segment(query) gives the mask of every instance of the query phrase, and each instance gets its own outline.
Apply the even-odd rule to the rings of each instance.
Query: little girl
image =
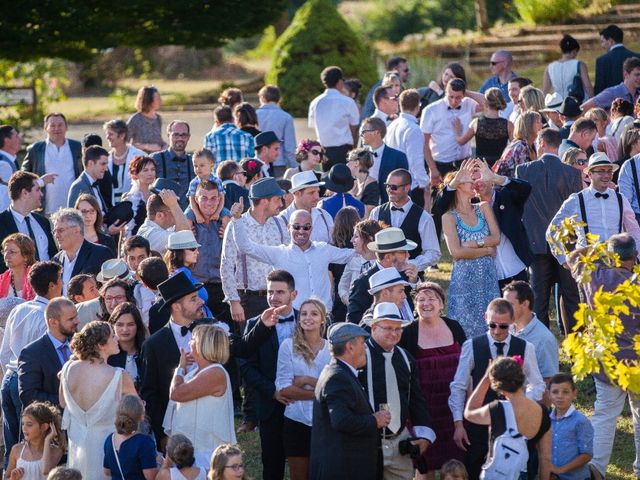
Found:
[[[34,402],[23,410],[21,422],[24,440],[13,447],[10,453],[8,467],[5,474],[5,480],[46,480],[48,472],[57,465],[62,457],[65,448],[64,439],[60,426],[61,418],[58,409],[48,402]]]
[[[155,480],[206,480],[206,469],[195,466],[194,448],[192,443],[185,435],[177,434],[170,437],[167,444],[167,455],[160,470]]]
[[[441,467],[440,474],[442,480],[468,480],[468,474],[465,467],[463,463],[458,460],[453,459],[448,461]]]

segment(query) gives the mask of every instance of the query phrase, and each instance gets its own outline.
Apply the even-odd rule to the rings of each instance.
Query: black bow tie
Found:
[[[91,184],[92,188],[99,188],[99,184],[98,181],[96,181]]]
[[[404,213],[404,209],[402,207],[398,207],[392,206],[391,209],[393,211],[400,211]]]
[[[278,319],[278,323],[284,323],[293,322],[295,319],[294,315],[291,315],[291,316],[284,318],[280,318]]]
[[[448,109],[449,110],[461,110],[461,105],[457,107],[453,107],[449,106]]]
[[[377,158],[378,157],[378,153],[375,151],[373,151],[371,152],[373,156]]]
[[[604,193],[596,192],[595,195],[596,198],[600,198],[607,199],[609,198],[609,194],[608,193]]]
[[[386,119],[387,122],[390,122],[394,119],[390,116],[387,116]]]
[[[197,322],[193,322],[188,326],[181,326],[180,332],[182,337],[186,336],[188,332],[193,331],[193,329],[197,326]]]

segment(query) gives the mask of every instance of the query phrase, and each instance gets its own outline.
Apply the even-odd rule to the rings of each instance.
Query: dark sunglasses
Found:
[[[290,226],[296,231],[298,231],[302,229],[303,231],[307,231],[311,230],[312,226],[311,224],[300,225],[298,224],[294,224]]]
[[[582,166],[586,164],[587,164],[588,160],[586,159],[578,159],[574,162],[578,165]]]
[[[496,65],[504,62],[504,60],[502,61],[492,61],[491,60],[490,65],[494,66]]]
[[[405,186],[410,185],[408,183],[399,185],[391,184],[385,183],[387,184],[384,184],[386,189],[388,189],[392,191],[396,191],[401,188]]]
[[[323,156],[323,152],[320,150],[310,150],[310,154],[311,153],[318,156]]]
[[[498,324],[493,322],[489,322],[491,323],[488,323],[489,328],[492,329],[498,328],[502,330],[506,330],[510,328],[510,325],[508,324]]]

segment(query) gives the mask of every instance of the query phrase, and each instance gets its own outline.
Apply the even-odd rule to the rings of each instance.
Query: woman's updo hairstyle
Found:
[[[134,395],[126,395],[121,400],[116,410],[115,425],[117,433],[124,435],[130,435],[138,430],[140,421],[144,413],[144,406],[139,398]]]
[[[580,44],[575,38],[568,34],[565,34],[561,40],[559,44],[562,53],[570,53],[574,51],[580,51]]]
[[[491,383],[491,388],[495,391],[501,391],[509,393],[514,393],[524,385],[525,377],[520,363],[514,358],[501,356],[496,359],[491,366],[489,372]]]
[[[167,444],[167,454],[171,460],[175,463],[176,468],[180,469],[190,467],[195,463],[194,450],[192,442],[185,435],[177,434],[170,437]]]
[[[89,360],[93,359],[100,360],[100,351],[99,347],[107,343],[112,334],[112,328],[107,322],[101,321],[92,321],[84,326],[80,332],[75,334],[70,342],[70,346],[75,355],[81,360]]]

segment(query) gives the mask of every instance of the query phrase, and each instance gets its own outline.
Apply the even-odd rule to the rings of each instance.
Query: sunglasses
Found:
[[[574,162],[578,165],[582,166],[586,164],[587,164],[588,160],[586,159],[578,159]]]
[[[505,62],[503,61],[492,61],[491,60],[490,65],[494,66],[498,64]]]
[[[498,328],[502,330],[506,330],[510,328],[510,325],[508,324],[498,324],[493,322],[489,322],[491,323],[488,323],[489,328],[492,329]]]
[[[294,229],[292,230],[298,231],[300,230],[307,231],[311,230],[312,226],[311,224],[300,225],[298,224],[294,224],[290,226]]]
[[[410,184],[407,183],[399,185],[391,184],[385,183],[387,184],[384,184],[386,189],[393,191],[396,191],[401,188]]]
[[[317,156],[323,156],[323,152],[320,150],[310,150],[310,154],[311,153]]]

